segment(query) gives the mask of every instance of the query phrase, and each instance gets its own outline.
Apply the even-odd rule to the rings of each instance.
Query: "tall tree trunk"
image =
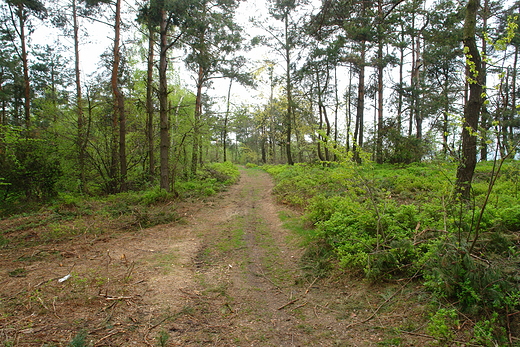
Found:
[[[355,129],[353,142],[354,158],[355,162],[361,163],[361,158],[359,152],[363,146],[364,120],[364,110],[365,88],[365,76],[366,54],[366,42],[362,40],[361,46],[359,66],[358,89],[357,96],[356,119]]]
[[[1,103],[0,121],[0,125],[5,125],[7,120],[7,108],[6,101],[3,97]],[[3,78],[4,72],[4,67],[2,66],[0,66],[0,81],[4,81],[3,80],[5,79]],[[1,82],[0,83],[0,93],[3,93],[3,87],[1,83]]]
[[[24,117],[26,129],[29,129],[31,125],[31,98],[30,83],[28,63],[28,59],[26,43],[25,24],[25,20],[24,7],[22,3],[17,4],[17,14],[20,28],[19,33],[21,44],[21,56],[23,68],[24,84]]]
[[[352,115],[351,108],[352,110],[352,91],[353,83],[352,85],[353,75],[353,71],[352,64],[349,69],[349,80],[346,98],[346,153],[350,152],[351,148],[351,141],[350,137],[351,137]]]
[[[511,99],[511,115],[513,119],[516,114],[517,114],[517,105],[516,101],[517,89],[517,71],[518,65],[519,47],[517,46],[515,47],[514,60],[512,70],[512,79],[511,86],[512,84]],[[510,133],[512,137],[514,131],[513,127],[511,122],[510,127]]]
[[[469,87],[469,96],[464,108],[464,117],[462,131],[462,157],[457,170],[455,188],[455,195],[466,202],[470,199],[471,187],[472,180],[476,164],[477,138],[476,134],[478,130],[478,126],[482,103],[482,63],[480,53],[476,43],[476,19],[479,6],[479,0],[469,0],[466,9],[465,21],[463,31],[463,43],[467,52],[468,69],[471,73],[468,77]]]
[[[379,21],[378,28],[378,38],[377,63],[377,99],[378,97],[377,106],[377,124],[376,147],[376,162],[380,164],[383,162],[383,93],[383,74],[384,70],[383,57],[383,35],[381,25],[382,27],[383,16],[382,1],[380,0],[378,2],[378,15]]]
[[[422,63],[421,62],[421,34],[419,33],[416,38],[416,57],[415,70],[413,74],[414,82],[413,92],[415,93],[414,100],[414,110],[416,129],[416,139],[422,139],[423,135],[423,116],[421,106],[421,75],[420,77]]]
[[[449,132],[448,133],[449,127],[448,129],[449,123],[449,113],[450,115],[449,108],[449,71],[446,70],[444,83],[443,87],[444,101],[444,107],[442,127],[443,149],[444,158],[447,158],[449,150],[448,138]]]
[[[120,49],[121,17],[121,0],[116,0],[115,23],[115,33],[113,53],[114,57],[111,80],[112,90],[114,97],[114,116],[113,125],[115,126],[119,125],[118,137],[119,185],[119,190],[123,191],[127,191],[126,181],[127,171],[126,148],[126,118],[124,106],[124,98],[119,86],[119,78],[121,54]]]
[[[322,144],[328,140],[322,136],[323,131],[323,124],[324,116],[323,114],[324,110],[322,98],[322,90],[320,80],[319,72],[316,70],[316,76],[318,103],[318,113],[319,115],[318,134],[317,150],[318,158],[323,162],[328,160],[327,155],[327,147],[325,144],[325,156],[323,153],[322,148]]]
[[[414,10],[412,13],[412,19],[410,39],[412,52],[411,50],[411,68],[410,81],[411,93],[409,109],[408,137],[411,137],[413,132],[413,124],[415,117],[417,92],[416,91],[416,81],[415,74],[417,69],[416,67],[418,60],[416,56],[416,51],[415,40],[416,36],[415,25],[415,19],[416,11],[415,0],[413,2],[414,6]]]
[[[404,55],[405,48],[403,44],[400,44],[399,49],[399,75],[398,90],[398,94],[396,124],[398,134],[401,135],[402,130],[403,98],[404,76],[404,61],[405,53]],[[401,30],[401,41],[404,42],[405,38],[404,25],[402,25]]]
[[[194,176],[196,175],[198,165],[200,158],[199,159],[200,149],[200,125],[202,113],[202,89],[204,81],[204,70],[202,66],[203,65],[199,65],[199,70],[197,82],[197,90],[195,104],[195,106],[193,132],[192,156],[191,169],[191,175]]]
[[[160,23],[160,46],[159,69],[159,94],[158,92],[159,102],[160,128],[160,188],[170,192],[169,175],[169,162],[170,140],[168,108],[168,97],[167,74],[167,54],[168,50],[167,21],[167,16],[166,11],[164,8],[159,11],[161,16]]]
[[[487,107],[483,101],[482,107],[480,127],[482,130],[480,141],[480,161],[486,161],[488,156],[488,132],[491,127],[491,117],[488,111]],[[483,21],[483,31],[487,32],[488,19],[490,15],[489,6],[489,0],[484,0],[483,15],[482,13]],[[487,63],[485,59],[482,62],[482,85],[486,87],[487,81]],[[485,38],[482,38],[482,51],[484,55],[487,55],[487,42]]]
[[[154,134],[153,130],[154,118],[153,93],[153,80],[154,58],[155,34],[155,29],[149,20],[148,27],[148,46],[147,69],[146,101],[147,122],[146,129],[148,159],[148,178],[150,182],[154,180],[155,174]]]
[[[227,160],[227,142],[228,128],[228,124],[230,108],[230,101],[231,91],[233,79],[231,78],[230,80],[227,97],[227,101],[225,117],[224,121],[223,148],[223,161],[226,162]]]
[[[72,0],[73,18],[73,37],[74,41],[75,67],[76,102],[77,116],[77,137],[78,157],[79,171],[80,191],[84,193],[86,186],[85,167],[87,138],[85,128],[85,120],[82,95],[81,80],[79,45],[79,27],[77,11],[77,5],[76,0]]]
[[[337,162],[337,157],[336,150],[338,146],[338,116],[340,103],[339,101],[338,88],[337,67],[338,66],[334,66],[334,87],[335,95],[334,116],[334,146],[333,146],[335,151],[334,152],[333,160]]]
[[[287,163],[292,166],[294,163],[292,156],[291,144],[292,130],[293,109],[292,92],[291,69],[291,62],[290,53],[291,45],[289,37],[289,25],[288,10],[286,10],[284,19],[285,27],[285,55],[286,61],[286,78],[287,108],[285,120],[286,140],[286,147]]]
[[[270,153],[270,162],[274,164],[276,161],[276,133],[275,129],[274,110],[274,90],[275,86],[274,75],[274,69],[272,65],[269,68],[270,87],[269,108],[269,125],[270,131],[268,132],[270,145],[269,149]]]

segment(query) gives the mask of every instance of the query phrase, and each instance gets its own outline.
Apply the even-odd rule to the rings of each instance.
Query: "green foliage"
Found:
[[[417,229],[421,222],[427,221],[432,223],[435,228],[442,229],[442,224],[435,220],[430,207],[421,209],[410,198],[415,195],[425,199],[428,193],[431,202],[432,195],[442,184],[434,184],[440,180],[435,174],[424,170],[424,166],[414,165],[400,169],[392,167],[353,167],[349,165],[331,166],[312,166],[296,165],[292,167],[268,167],[267,171],[274,174],[277,181],[274,191],[285,201],[305,208],[308,221],[314,225],[317,231],[316,236],[331,247],[341,266],[357,271],[364,271],[367,277],[377,279],[413,274],[418,270],[415,264],[427,249],[427,244],[415,245]]]
[[[168,341],[170,337],[168,333],[166,331],[162,330],[158,333],[157,340],[157,345],[161,347],[167,346],[167,341]]]
[[[490,318],[477,321],[473,329],[473,337],[471,341],[472,343],[487,347],[503,346],[507,345],[507,341],[505,328],[500,326],[500,319],[497,312],[493,312]]]
[[[223,163],[214,163],[206,166],[204,170],[199,172],[197,176],[186,181],[180,181],[176,183],[175,190],[178,195],[182,198],[194,198],[211,196],[224,189],[225,187],[237,182],[240,176],[240,173],[237,166],[229,162],[225,162]]]
[[[457,301],[462,311],[477,314],[485,310],[506,308],[509,304],[509,296],[517,291],[515,279],[508,276],[498,264],[489,263],[470,255],[466,247],[457,244],[457,240],[449,238],[434,249],[426,264],[425,273],[426,285],[437,297]]]
[[[409,164],[415,162],[420,162],[423,157],[427,154],[430,147],[426,141],[415,136],[403,136],[394,124],[385,124],[380,134],[383,142],[383,157],[381,161],[394,164]]]
[[[30,201],[46,201],[57,195],[56,184],[62,175],[60,164],[52,149],[44,141],[26,137],[22,131],[16,128],[0,127],[0,136],[2,139],[0,155],[0,214],[7,214],[16,212],[18,208],[21,208],[20,203]]]
[[[449,309],[441,308],[434,313],[430,318],[430,322],[427,328],[431,335],[435,337],[440,340],[444,344],[450,341],[454,338],[453,330],[459,325],[459,321],[457,311],[454,309]]]
[[[517,265],[520,259],[517,249],[520,226],[520,208],[517,190],[510,188],[518,185],[517,164],[513,162],[505,164],[503,173],[496,182],[481,219],[479,236],[474,245],[475,225],[490,184],[492,163],[478,164],[474,185],[474,206],[462,205],[451,198],[452,187],[450,178],[454,176],[456,166],[444,163],[414,164],[402,167],[367,164],[360,166],[330,164],[317,166],[305,165],[265,167],[275,177],[277,184],[274,190],[281,200],[306,209],[306,219],[314,228],[306,254],[306,268],[316,273],[335,267],[353,272],[362,273],[371,280],[382,280],[396,278],[422,278],[426,287],[438,303],[448,303],[447,309],[442,309],[432,316],[428,331],[442,343],[452,340],[458,324],[458,313],[475,317],[474,339],[484,346],[503,343],[509,332],[505,331],[507,312],[516,312],[520,307],[520,277],[517,272]]]
[[[497,222],[503,227],[509,231],[520,231],[520,204],[509,207],[506,207],[500,210],[498,214]]]
[[[168,192],[164,189],[162,189],[158,187],[155,188],[147,191],[146,191],[141,195],[140,202],[147,206],[152,205],[158,203],[163,203],[174,199],[174,194]]]
[[[237,182],[240,176],[239,170],[237,166],[230,162],[227,161],[222,163],[214,163],[206,166],[206,169],[210,176],[218,180],[217,181],[227,185],[232,184]]]
[[[68,347],[86,347],[90,346],[90,345],[87,340],[88,333],[86,331],[82,330],[83,331],[78,332],[68,345]]]

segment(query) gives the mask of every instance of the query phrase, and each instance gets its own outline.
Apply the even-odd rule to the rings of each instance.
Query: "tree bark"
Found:
[[[170,140],[168,106],[167,66],[167,53],[168,47],[167,26],[167,15],[166,11],[163,7],[160,11],[161,18],[160,21],[160,47],[159,70],[159,104],[160,126],[160,188],[170,192],[169,177],[169,162]]]
[[[482,135],[480,141],[480,161],[486,161],[488,156],[488,132],[491,127],[491,117],[485,104],[483,102],[481,110],[481,117],[480,126],[482,130]],[[483,31],[487,32],[488,19],[490,15],[489,8],[489,0],[484,0],[483,15],[482,13],[483,21]],[[485,60],[482,60],[482,85],[486,87],[487,81],[487,64]],[[482,38],[482,51],[484,55],[487,55],[487,42],[485,38]]]
[[[291,46],[289,36],[289,25],[288,10],[286,10],[284,18],[285,26],[285,37],[286,71],[286,76],[287,110],[285,119],[286,141],[286,147],[287,163],[290,165],[294,165],[294,162],[292,156],[291,144],[292,130],[293,108],[292,93],[291,69],[291,65],[290,52]]]
[[[202,65],[199,65],[199,69],[197,83],[197,91],[196,96],[194,117],[193,134],[192,154],[191,171],[191,175],[194,176],[196,175],[198,165],[200,158],[199,159],[200,147],[200,123],[202,112],[202,90],[204,82],[204,70]]]
[[[24,7],[22,3],[17,4],[17,14],[19,22],[20,29],[19,33],[21,44],[21,56],[23,68],[24,82],[24,117],[26,129],[29,129],[31,125],[31,119],[30,115],[31,111],[31,97],[30,84],[28,62],[28,58],[26,45],[25,22]]]
[[[155,174],[155,163],[154,144],[153,127],[154,117],[153,94],[153,79],[154,57],[155,34],[155,30],[150,20],[148,26],[148,46],[147,69],[146,101],[147,121],[146,130],[148,158],[148,169],[149,181],[153,181]]]
[[[79,46],[79,27],[77,11],[77,5],[76,0],[72,0],[73,18],[73,33],[75,62],[75,74],[76,96],[77,122],[77,136],[78,158],[79,169],[80,191],[84,193],[86,186],[85,168],[86,152],[85,154],[87,139],[85,128],[85,118],[84,114],[81,81]]]
[[[469,86],[469,93],[468,100],[464,108],[464,115],[462,133],[462,156],[457,170],[455,188],[455,196],[465,201],[469,201],[470,197],[472,180],[476,164],[477,142],[477,132],[482,103],[482,60],[476,42],[476,19],[479,6],[479,0],[469,0],[466,9],[465,21],[463,31],[463,43],[467,52],[466,56],[469,74],[468,78]]]
[[[113,120],[114,132],[119,134],[113,137],[118,139],[118,150],[119,172],[119,190],[126,191],[127,162],[126,161],[126,118],[124,106],[124,98],[119,86],[118,80],[120,68],[120,43],[121,21],[121,0],[116,0],[115,21],[115,26],[114,30],[115,34],[113,52],[114,59],[113,63],[111,81],[112,90],[114,97],[114,113]],[[117,125],[119,125],[118,132],[117,129]]]
[[[232,85],[233,80],[231,77],[230,81],[227,96],[227,101],[225,117],[224,122],[223,137],[222,142],[223,140],[223,161],[226,162],[227,160],[227,142],[228,128],[228,124],[230,108],[230,100]]]
[[[423,135],[423,116],[421,106],[421,69],[422,64],[421,61],[421,33],[420,31],[416,38],[416,59],[415,70],[413,74],[414,82],[413,92],[415,93],[414,100],[414,110],[416,129],[416,139],[422,139]]]
[[[383,85],[383,74],[384,70],[383,55],[383,35],[381,25],[382,27],[383,16],[382,1],[380,0],[378,2],[378,15],[379,19],[378,30],[378,38],[377,63],[377,99],[378,97],[377,106],[377,125],[376,148],[376,162],[380,164],[383,162],[383,93],[384,86]]]
[[[354,136],[353,144],[354,156],[354,160],[359,163],[361,163],[361,158],[359,152],[363,146],[364,118],[364,110],[365,88],[365,78],[366,42],[362,40],[361,44],[361,48],[359,66],[358,88],[357,97],[356,120]]]

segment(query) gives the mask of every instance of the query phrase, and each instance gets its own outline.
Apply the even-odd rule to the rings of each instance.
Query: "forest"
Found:
[[[309,227],[306,261],[317,277],[336,271],[349,271],[372,281],[421,281],[432,294],[434,307],[428,332],[443,343],[461,340],[460,321],[471,322],[471,344],[487,346],[517,346],[520,342],[520,278],[518,273],[520,236],[519,165],[520,118],[518,110],[519,1],[453,0],[269,0],[264,4],[235,0],[158,0],[127,2],[120,0],[2,0],[0,36],[0,217],[5,219],[70,208],[85,210],[87,201],[108,205],[122,214],[130,214],[140,226],[172,222],[179,217],[152,206],[159,202],[212,195],[237,181],[238,165],[266,170],[276,180],[275,193],[279,201],[302,211],[305,226]],[[111,38],[92,71],[84,71],[87,44],[97,34]],[[0,248],[15,247],[6,230],[0,232]],[[102,34],[91,29],[102,26]]]
[[[46,200],[61,192],[95,195],[115,193],[158,184],[161,189],[176,192],[175,182],[195,177],[205,163],[231,160],[241,163],[270,163],[325,162],[337,160],[337,151],[350,155],[360,164],[363,156],[377,163],[405,164],[436,159],[460,161],[470,173],[477,159],[488,160],[494,157],[514,157],[518,118],[516,113],[518,38],[514,36],[518,4],[488,1],[463,4],[451,1],[376,1],[326,1],[321,4],[275,1],[268,3],[268,15],[241,24],[233,15],[244,4],[237,1],[174,1],[142,3],[132,7],[120,2],[5,2],[2,6],[1,122],[2,128],[2,186],[4,206],[20,200]],[[112,43],[99,58],[98,68],[87,76],[82,70],[82,44],[89,39],[87,29],[90,22],[102,22],[111,31]],[[233,84],[263,89],[263,101],[254,103],[230,98]],[[54,42],[32,42],[31,35],[43,28],[56,33],[61,40]],[[212,98],[212,85],[229,91],[227,98]],[[265,59],[251,59],[247,52],[263,47]],[[243,25],[254,26],[261,35],[251,36]],[[458,182],[469,182],[467,174],[460,171]]]

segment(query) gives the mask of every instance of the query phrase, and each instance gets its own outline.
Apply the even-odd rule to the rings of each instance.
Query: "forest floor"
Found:
[[[420,284],[406,281],[373,285],[353,276],[331,276],[319,278],[302,269],[302,236],[285,225],[298,220],[299,212],[276,203],[271,193],[273,184],[269,175],[260,170],[244,169],[239,182],[210,200],[186,202],[175,207],[182,217],[178,222],[134,231],[116,231],[99,235],[86,233],[58,243],[35,244],[25,247],[4,247],[0,251],[0,340],[3,346],[420,346],[435,342],[425,334],[427,296]],[[28,239],[38,237],[38,228],[25,232]],[[0,221],[0,228],[16,220]]]

